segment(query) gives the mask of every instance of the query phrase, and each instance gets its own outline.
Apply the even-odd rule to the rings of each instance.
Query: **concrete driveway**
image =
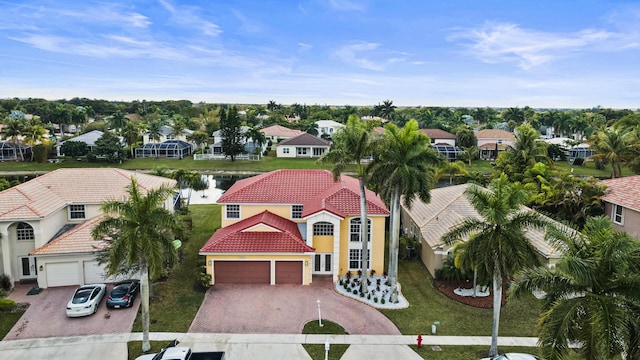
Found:
[[[66,316],[66,305],[77,286],[48,288],[36,295],[25,295],[32,286],[18,285],[8,298],[18,302],[30,302],[29,308],[3,340],[10,340],[69,336],[125,333],[130,332],[137,313],[140,301],[137,295],[134,305],[129,309],[108,310],[105,303],[106,294],[99,307],[97,313],[86,317],[70,318]],[[107,295],[114,285],[107,284]]]
[[[256,334],[300,334],[305,323],[318,319],[317,299],[321,300],[321,310],[322,318],[340,324],[349,334],[376,335],[400,335],[401,333],[393,323],[376,309],[358,301],[338,294],[330,281],[318,281],[309,286],[293,285],[264,285],[218,284],[209,289],[201,306],[189,329],[189,333],[233,333]]]

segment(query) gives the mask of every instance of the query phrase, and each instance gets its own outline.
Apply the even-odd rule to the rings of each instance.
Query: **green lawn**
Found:
[[[166,281],[155,283],[153,287],[153,297],[150,303],[150,332],[187,332],[190,325],[204,298],[204,293],[194,289],[194,280],[204,264],[204,257],[198,255],[199,250],[220,225],[221,218],[219,205],[191,205],[190,209],[193,223],[193,229],[190,237],[187,241],[183,241],[182,253],[183,257],[182,263],[178,266]],[[142,331],[140,315],[138,316],[133,326],[133,331],[138,332]]]
[[[408,308],[400,310],[382,310],[380,311],[393,321],[403,334],[430,334],[432,324],[437,321],[441,322],[437,327],[437,335],[479,335],[490,336],[492,325],[492,309],[485,309],[475,308],[452,300],[441,293],[433,286],[432,278],[420,260],[401,260],[399,264],[399,281],[402,287],[402,293],[410,304]],[[535,336],[535,328],[540,308],[540,302],[532,296],[525,299],[511,301],[502,307],[499,336]]]
[[[21,317],[25,311],[17,311],[15,312],[0,312],[0,340],[4,338],[7,334],[18,321]]]
[[[322,327],[315,321],[311,321],[305,324],[302,333],[305,334],[336,334],[340,335],[347,334],[343,327],[333,322],[325,320]],[[313,360],[324,360],[325,352],[324,344],[303,344],[303,346]],[[349,344],[331,344],[328,358],[331,360],[339,360],[349,347]]]

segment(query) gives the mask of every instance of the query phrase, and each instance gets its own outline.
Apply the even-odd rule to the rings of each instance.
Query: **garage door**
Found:
[[[276,284],[302,284],[302,261],[276,261]]]
[[[77,262],[65,262],[63,263],[46,263],[46,269],[47,285],[50,287],[57,286],[81,285],[79,270]]]
[[[114,278],[104,278],[105,271],[104,270],[104,266],[100,265],[97,261],[86,261],[82,264],[84,264],[84,283],[87,284],[97,283],[114,282]]]
[[[270,284],[270,261],[214,261],[214,269],[215,283],[232,283],[255,284]]]

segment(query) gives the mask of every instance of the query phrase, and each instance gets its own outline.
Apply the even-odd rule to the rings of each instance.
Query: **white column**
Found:
[[[10,242],[8,231],[0,231],[0,246],[2,254],[3,266],[3,273],[8,275],[13,283],[15,279],[11,266],[11,255],[9,245],[9,240]]]

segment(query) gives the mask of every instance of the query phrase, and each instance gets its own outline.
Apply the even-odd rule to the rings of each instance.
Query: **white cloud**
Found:
[[[384,69],[383,65],[378,64],[360,54],[370,52],[377,49],[380,44],[360,41],[341,47],[334,52],[334,55],[346,63],[370,70],[380,71]]]
[[[613,40],[619,40],[618,34],[604,30],[589,29],[567,34],[555,33],[524,29],[515,24],[503,23],[487,23],[481,28],[458,31],[449,36],[448,40],[467,40],[467,46],[469,53],[486,63],[494,63],[515,62],[523,69],[528,70],[565,56],[570,52],[589,50],[607,43]]]
[[[364,11],[367,7],[367,2],[360,0],[329,0],[328,3],[330,7],[334,10],[341,11]]]
[[[303,53],[308,51],[313,47],[312,45],[300,42],[296,45],[298,45],[298,53]]]

